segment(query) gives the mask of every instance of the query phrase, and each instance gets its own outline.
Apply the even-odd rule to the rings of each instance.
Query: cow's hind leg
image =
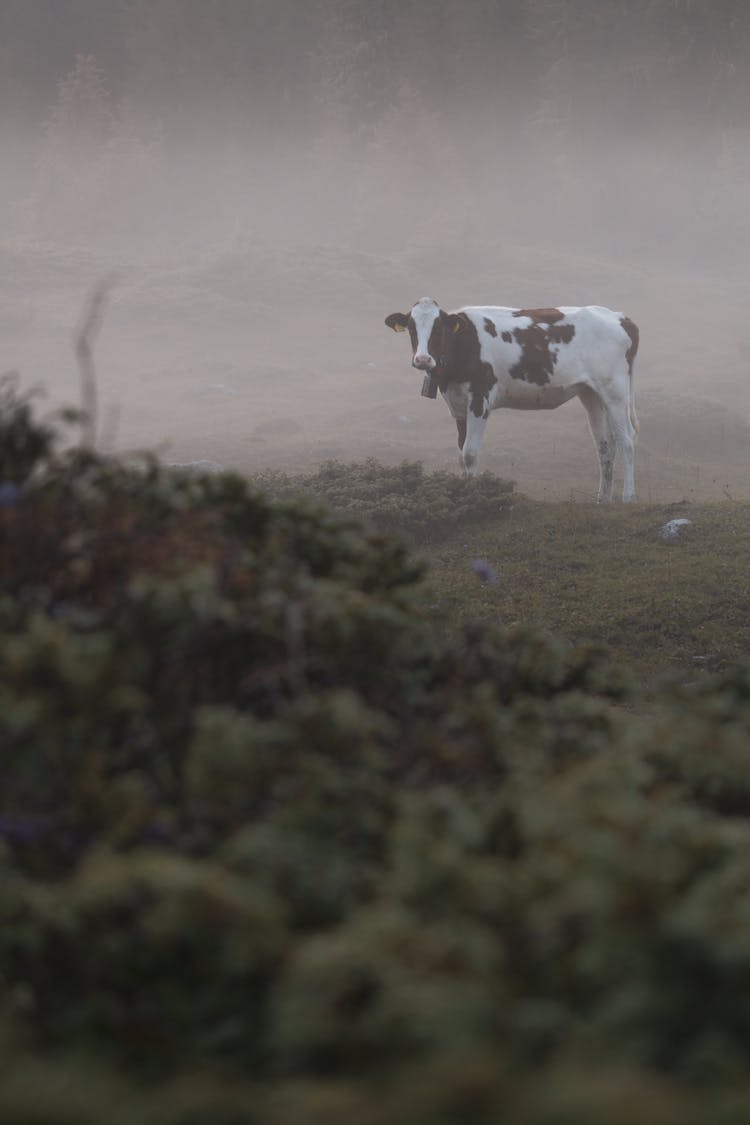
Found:
[[[599,395],[587,386],[580,391],[579,396],[586,410],[590,429],[599,461],[600,475],[598,502],[612,502],[614,465],[616,445],[607,410]]]
[[[635,429],[632,418],[629,396],[625,394],[615,398],[607,399],[607,413],[617,448],[617,457],[621,459],[623,470],[623,498],[625,502],[635,501]]]
[[[623,501],[631,502],[636,500],[634,477],[635,433],[627,415],[623,423],[613,421],[613,429],[617,446],[617,451],[622,463],[623,475]]]
[[[622,498],[624,502],[631,502],[636,500],[634,477],[634,465],[636,430],[631,419],[630,406],[627,396],[607,403],[607,411],[611,428],[615,441],[618,455],[622,463],[623,479],[623,493]]]

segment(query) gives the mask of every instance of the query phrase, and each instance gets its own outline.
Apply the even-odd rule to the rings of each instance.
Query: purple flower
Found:
[[[15,842],[30,842],[42,836],[49,834],[57,825],[57,819],[51,816],[17,815],[19,816],[0,815],[0,836]]]
[[[0,484],[0,508],[3,508],[15,506],[21,499],[21,489],[14,483],[10,481],[2,481]]]
[[[483,560],[478,559],[473,562],[472,567],[473,571],[481,581],[494,584],[497,580],[497,575],[487,562]]]

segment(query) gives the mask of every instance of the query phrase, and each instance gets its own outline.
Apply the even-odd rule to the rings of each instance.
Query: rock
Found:
[[[663,541],[668,542],[676,541],[684,532],[687,527],[692,525],[692,520],[685,518],[671,519],[659,529],[659,536]]]
[[[224,467],[218,463],[208,460],[198,460],[185,463],[169,463],[167,467],[174,470],[190,475],[216,474],[224,472]]]

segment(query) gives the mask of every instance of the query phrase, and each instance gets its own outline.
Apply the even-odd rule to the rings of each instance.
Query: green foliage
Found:
[[[414,468],[328,467],[301,484],[319,500],[326,485],[339,515],[291,492],[278,499],[231,474],[187,477],[150,460],[132,467],[78,450],[56,455],[51,435],[9,391],[2,426],[26,434],[19,470],[0,517],[0,1119],[19,1125],[215,1123],[426,1125],[511,1121],[526,1125],[740,1122],[747,1117],[748,956],[750,678],[742,665],[688,688],[663,688],[646,700],[597,648],[574,649],[529,628],[470,624],[440,631],[424,610],[423,567],[400,542],[354,523],[351,511],[395,507],[399,483],[412,497],[398,518],[438,500],[445,481]],[[473,500],[462,484],[452,501],[503,526],[508,489],[483,479]]]
[[[49,456],[53,448],[55,433],[51,426],[41,424],[32,418],[33,393],[19,394],[17,387],[18,380],[13,374],[0,377],[0,481],[19,485],[25,482],[33,470]]]

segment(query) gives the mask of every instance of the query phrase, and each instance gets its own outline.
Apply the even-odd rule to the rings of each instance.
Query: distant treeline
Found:
[[[107,0],[2,0],[0,7],[0,96],[6,115],[39,122],[55,99],[58,82],[72,70],[77,54],[95,55],[117,100],[126,97],[191,133],[235,113],[246,121],[249,130],[284,127],[317,128],[326,120],[367,132],[402,98],[404,85],[449,120],[455,108],[507,120],[519,117],[570,131],[571,138],[605,128],[692,133],[743,125],[749,81],[750,10],[742,0],[474,0],[466,5],[453,0]]]
[[[750,9],[737,0],[471,0],[181,0],[0,0],[0,142],[9,156],[0,185],[0,236],[3,213],[9,230],[52,239],[178,240],[188,233],[214,241],[247,232],[291,239],[348,240],[369,246],[398,245],[408,238],[487,240],[486,215],[504,213],[503,238],[543,231],[544,241],[637,259],[654,255],[681,267],[710,262],[722,269],[750,253],[750,139],[745,120],[750,88]]]

